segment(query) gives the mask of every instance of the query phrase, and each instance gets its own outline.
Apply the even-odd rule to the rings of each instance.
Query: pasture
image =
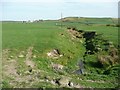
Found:
[[[107,41],[112,43],[113,47],[118,50],[118,27],[117,27],[113,25],[117,24],[117,19],[105,18],[83,18],[67,17],[69,18],[65,18],[62,20],[47,20],[40,22],[24,23],[19,21],[17,22],[11,21],[2,22],[2,53],[3,61],[2,59],[3,67],[3,75],[2,86],[3,88],[14,87],[30,87],[35,88],[33,87],[42,88],[56,88],[60,87],[73,88],[114,88],[118,87],[118,83],[117,81],[118,75],[118,71],[120,67],[118,63],[113,64],[103,67],[98,63],[98,59],[97,56],[102,55],[108,55],[110,51],[104,51],[104,43],[102,45],[100,41],[93,42],[102,38]],[[84,32],[88,32],[93,31],[102,36],[91,40],[91,42],[95,43],[96,44],[100,43],[100,46],[103,50],[98,52],[96,52],[93,54],[87,54],[84,60],[84,56],[86,51],[86,39],[82,37],[78,39],[75,35],[79,30],[83,30]],[[84,64],[84,74],[78,74],[74,73],[75,71],[79,69],[78,63],[81,59],[82,60]],[[67,28],[75,28],[76,30],[77,31],[70,30]],[[57,66],[53,68],[52,64],[56,64]],[[63,68],[59,67],[63,65]],[[106,26],[109,24],[111,26]],[[112,60],[114,63],[114,58]],[[81,34],[79,35],[83,35],[85,34]],[[62,21],[62,26],[61,24]],[[53,53],[52,55],[50,54]]]

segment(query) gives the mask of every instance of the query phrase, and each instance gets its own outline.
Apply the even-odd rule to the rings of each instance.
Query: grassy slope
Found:
[[[76,65],[78,61],[78,59],[82,57],[85,51],[85,49],[82,44],[78,41],[73,42],[70,38],[71,37],[67,34],[66,27],[71,25],[83,30],[94,30],[99,33],[103,33],[104,36],[115,44],[117,44],[117,37],[118,39],[117,28],[115,27],[106,27],[105,25],[101,25],[97,24],[90,26],[74,22],[75,23],[67,22],[62,23],[67,26],[63,27],[57,26],[55,24],[56,22],[60,23],[57,21],[43,21],[45,22],[37,23],[16,23],[12,22],[10,23],[6,22],[4,23],[3,21],[3,33],[2,31],[3,37],[3,49],[12,49],[11,53],[14,57],[16,55],[22,50],[26,51],[27,48],[31,46],[35,47],[34,48],[33,53],[37,55],[38,57],[35,59],[32,60],[35,61],[37,65],[40,70],[44,70],[43,76],[45,76],[47,75],[51,77],[59,77],[62,75],[64,75],[72,78],[74,83],[75,82],[80,83],[80,85],[87,87],[115,87],[115,77],[113,76],[100,75],[96,73],[98,69],[98,72],[100,69],[95,68],[90,64],[86,67],[88,67],[88,72],[90,73],[92,73],[85,76],[81,75],[72,75],[71,72],[78,68],[77,67]],[[64,57],[60,58],[56,60],[51,60],[54,62],[62,64],[65,66],[66,66],[66,72],[62,73],[62,74],[54,72],[50,67],[49,69],[50,63],[49,61],[50,59],[46,57],[46,53],[55,48],[56,48],[60,50],[61,52],[65,54]],[[37,87],[43,86],[50,87],[55,87],[51,84],[45,85],[41,83],[38,83]],[[103,18],[103,22],[101,19],[100,24],[107,24],[112,22],[109,20],[104,20]],[[86,80],[100,80],[105,81],[105,83],[95,82],[91,82]],[[90,57],[88,63],[93,62],[95,61],[95,57],[93,56]],[[96,19],[90,19],[91,22],[99,23],[100,22]],[[82,81],[77,79],[78,77],[83,79]],[[7,81],[4,81],[5,83],[10,80],[8,79],[4,79]],[[59,34],[63,33],[64,35],[64,37],[63,37]],[[20,60],[19,63],[23,64],[22,60],[21,62]],[[70,59],[67,57],[71,56],[71,58]],[[84,20],[81,22],[85,22]],[[35,87],[34,85],[31,87]]]

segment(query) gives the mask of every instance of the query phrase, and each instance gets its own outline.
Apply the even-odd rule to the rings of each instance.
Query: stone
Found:
[[[60,55],[61,58],[63,55]]]
[[[84,64],[82,59],[80,59],[78,63],[79,68],[82,69],[84,68]]]
[[[28,75],[32,74],[28,71],[25,71],[24,74]]]
[[[74,88],[81,88],[81,86],[79,85],[75,85]]]
[[[83,69],[79,69],[75,71],[75,74],[84,74],[84,70]]]
[[[56,70],[62,70],[64,66],[59,64],[52,64],[52,68]]]
[[[47,81],[51,81],[53,79],[49,76],[46,76],[43,78]]]
[[[47,56],[51,58],[56,59],[63,56],[64,55],[60,55],[60,53],[58,49],[55,49],[47,53]]]
[[[22,58],[24,57],[24,55],[20,55],[17,57]]]
[[[10,56],[10,58],[13,58],[13,56]]]
[[[52,80],[49,82],[54,85],[55,85],[55,82]]]
[[[75,86],[74,85],[73,82],[69,82],[68,86],[69,85],[71,87]]]
[[[62,86],[68,86],[69,82],[69,78],[65,77],[63,77],[59,80],[59,84]]]
[[[33,55],[33,58],[37,58],[37,56],[35,55]]]
[[[47,80],[46,78],[46,82],[49,82],[48,78]]]

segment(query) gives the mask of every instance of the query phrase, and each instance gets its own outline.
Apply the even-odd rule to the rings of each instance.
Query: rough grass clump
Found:
[[[112,66],[118,63],[119,62],[118,51],[116,48],[111,48],[108,50],[108,54],[98,54],[97,59],[100,64],[104,67]]]
[[[120,27],[120,24],[116,24],[115,27]]]
[[[106,24],[106,26],[116,27],[120,27],[120,24]]]
[[[98,57],[97,58],[99,63],[104,67],[108,67],[109,65],[113,65],[114,61],[111,57],[112,56],[106,55],[98,55]]]
[[[106,24],[106,26],[109,26],[114,27],[116,25],[112,24]]]
[[[68,26],[67,29],[76,30],[77,30],[77,28],[73,26]]]

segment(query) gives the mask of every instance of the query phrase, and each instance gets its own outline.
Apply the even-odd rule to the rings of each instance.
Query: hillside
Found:
[[[66,17],[61,19],[59,19],[65,22],[68,22],[66,21],[71,22],[77,22],[82,23],[85,24],[83,23],[94,24],[117,24],[118,23],[118,19],[116,18],[95,18],[81,17]]]

